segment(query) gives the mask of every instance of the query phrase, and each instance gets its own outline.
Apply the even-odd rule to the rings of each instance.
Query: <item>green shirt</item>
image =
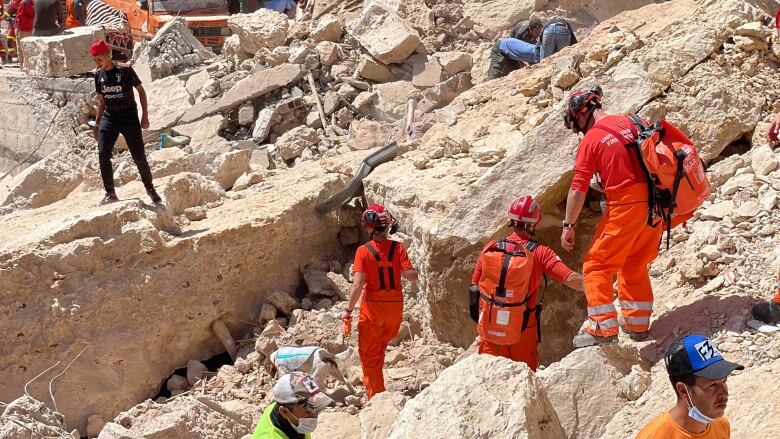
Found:
[[[281,430],[274,426],[271,420],[271,414],[277,405],[275,402],[265,409],[255,429],[251,439],[289,439],[287,435]],[[305,434],[306,439],[311,439],[311,434]]]

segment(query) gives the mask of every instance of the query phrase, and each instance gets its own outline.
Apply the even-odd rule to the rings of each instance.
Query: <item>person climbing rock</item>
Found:
[[[500,356],[525,363],[535,372],[539,364],[537,344],[541,341],[541,316],[542,304],[539,291],[546,286],[548,276],[577,291],[583,291],[583,277],[566,266],[552,249],[537,242],[533,238],[537,226],[542,218],[540,206],[529,194],[516,199],[510,204],[508,212],[508,225],[514,232],[502,240],[489,242],[483,250],[475,266],[469,291],[471,317],[478,323],[477,330],[479,336],[478,353]]]
[[[109,46],[101,40],[93,43],[90,50],[98,69],[95,74],[95,86],[98,99],[95,134],[98,141],[98,150],[101,174],[106,194],[99,204],[105,204],[118,201],[114,186],[111,158],[112,152],[119,135],[123,135],[147,192],[153,203],[160,203],[162,200],[154,188],[152,174],[145,154],[142,130],[149,127],[147,97],[142,83],[131,66],[116,63],[111,59]],[[134,96],[133,87],[138,91],[142,109],[140,121]]]
[[[531,64],[538,63],[540,58],[540,46],[515,38],[501,38],[495,43],[491,49],[490,58],[490,66],[488,79],[494,79],[502,77],[523,66],[527,63]]]
[[[265,409],[252,435],[252,439],[310,439],[318,424],[318,415],[334,401],[323,393],[312,378],[303,372],[293,372],[282,376],[274,386],[272,391],[274,402]]]
[[[398,334],[403,314],[403,294],[401,277],[410,282],[417,282],[417,274],[408,257],[405,247],[401,242],[390,240],[387,233],[393,234],[397,228],[397,223],[389,211],[379,204],[372,204],[363,212],[361,223],[368,230],[370,241],[359,247],[356,253],[353,266],[354,276],[353,285],[347,309],[342,314],[346,336],[350,334],[352,313],[359,300],[361,304],[358,325],[358,348],[363,374],[363,381],[368,399],[385,390],[383,372],[385,352],[390,341]]]
[[[528,20],[526,20],[519,23],[513,28],[509,36],[512,38],[518,39],[526,42],[530,44],[537,44],[544,27],[542,21],[537,17],[533,16]]]
[[[648,272],[648,264],[656,258],[663,228],[648,226],[648,187],[639,159],[626,145],[636,140],[638,130],[627,115],[607,115],[601,108],[602,91],[599,86],[589,90],[574,91],[567,101],[563,114],[567,128],[584,135],[579,144],[572,183],[568,195],[560,245],[569,252],[574,248],[576,221],[583,207],[592,177],[597,171],[606,197],[607,210],[598,224],[590,247],[584,258],[583,271],[588,318],[583,327],[584,331],[572,340],[576,348],[617,341],[619,323],[634,341],[647,339],[653,304],[653,295]],[[614,304],[614,278],[617,274],[617,292],[621,309],[620,323]]]
[[[540,48],[540,60],[552,55],[558,52],[564,48],[577,43],[578,42],[570,23],[564,19],[554,19],[546,23],[542,32]]]
[[[753,306],[751,311],[752,315],[755,319],[771,325],[776,325],[780,324],[780,276],[779,276],[775,295],[771,301],[758,303]]]
[[[51,36],[60,33],[65,27],[65,15],[59,0],[35,0],[35,16],[32,34],[34,36]]]
[[[708,439],[728,439],[730,435],[730,424],[724,415],[729,397],[728,387],[726,381],[729,375],[735,370],[743,370],[744,366],[725,360],[712,340],[702,335],[691,335],[675,340],[669,347],[665,355],[665,365],[677,399],[674,407],[658,416],[640,431],[635,439],[685,439],[689,438]]]

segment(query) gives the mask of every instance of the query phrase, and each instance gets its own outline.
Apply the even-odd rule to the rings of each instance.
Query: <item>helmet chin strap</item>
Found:
[[[595,120],[594,119],[594,116],[595,108],[592,108],[589,113],[589,115],[584,128],[579,126],[579,124],[575,119],[575,123],[577,123],[579,130],[584,134],[586,134],[589,129],[591,125],[591,121]]]

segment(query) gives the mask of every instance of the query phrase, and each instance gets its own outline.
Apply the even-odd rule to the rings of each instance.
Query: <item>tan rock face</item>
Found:
[[[289,25],[286,16],[282,14],[266,8],[261,8],[251,14],[234,14],[228,20],[228,26],[234,34],[239,36],[241,47],[249,53],[254,54],[263,48],[273,49],[284,44],[287,37],[288,29]]]
[[[405,405],[394,424],[388,438],[397,439],[419,436],[444,437],[458,437],[481,436],[495,438],[532,438],[536,437],[565,438],[565,433],[541,383],[524,363],[518,363],[504,358],[487,355],[471,355],[445,370],[434,383]],[[496,419],[511,419],[513,422],[496,422]]]
[[[313,27],[309,34],[309,37],[315,44],[323,41],[334,42],[338,42],[341,38],[343,31],[343,26],[338,18],[330,14],[326,14],[313,23]]]
[[[396,14],[378,3],[370,3],[362,12],[360,16],[350,25],[348,31],[374,58],[385,64],[398,63],[404,60],[415,51],[420,44],[419,34]]]
[[[392,73],[388,67],[376,61],[369,57],[363,57],[357,67],[357,74],[362,78],[378,82],[389,82],[398,79]]]
[[[407,399],[404,395],[396,392],[384,392],[377,395],[368,402],[360,414],[360,419],[361,439],[383,439],[388,437],[391,428]]]

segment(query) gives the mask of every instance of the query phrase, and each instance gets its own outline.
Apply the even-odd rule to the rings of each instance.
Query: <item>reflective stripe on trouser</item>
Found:
[[[488,342],[481,339],[478,340],[478,353],[483,354],[489,354],[510,359],[517,362],[523,362],[527,364],[532,371],[536,371],[539,365],[537,343],[537,332],[536,325],[531,326],[533,322],[522,332],[520,341],[511,345],[499,345]]]
[[[358,329],[358,348],[363,374],[363,381],[368,399],[370,399],[376,394],[384,391],[383,367],[386,349],[389,343],[399,332],[403,314],[403,302],[379,302],[362,300]]]
[[[584,259],[583,268],[584,283],[589,312],[589,321],[584,330],[593,335],[602,337],[617,335],[618,327],[616,320],[617,314],[612,303],[614,299],[613,280],[617,274],[618,294],[621,303],[640,303],[644,305],[622,310],[622,316],[631,318],[626,322],[627,329],[637,332],[644,332],[648,330],[648,324],[644,324],[644,318],[650,316],[653,297],[647,266],[658,255],[658,247],[663,229],[662,224],[654,228],[647,226],[647,188],[645,184],[636,184],[624,190],[607,194],[609,209],[597,226],[591,246]],[[633,319],[642,317],[641,324],[634,324],[641,321]]]
[[[653,302],[622,300],[620,302],[621,313],[624,326],[629,330],[633,332],[645,332],[649,330],[650,321],[650,317],[652,313]]]

